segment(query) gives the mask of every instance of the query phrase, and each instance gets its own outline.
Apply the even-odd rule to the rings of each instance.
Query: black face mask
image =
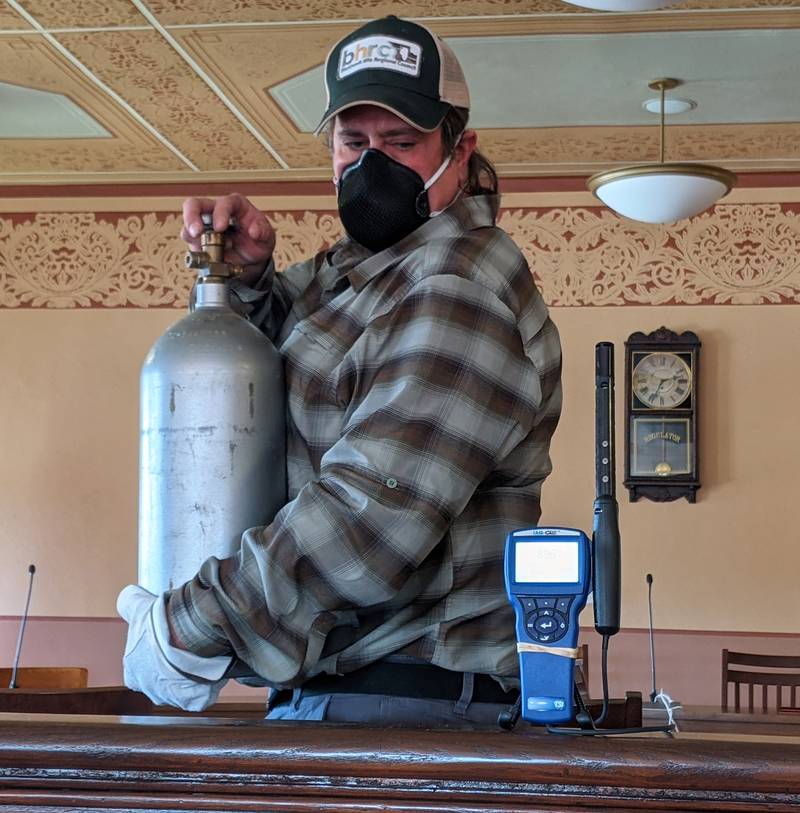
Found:
[[[425,222],[431,215],[427,189],[442,173],[449,162],[449,157],[427,183],[412,169],[396,161],[377,149],[370,148],[365,150],[357,161],[346,168],[338,182],[338,205],[340,217],[346,231],[357,242],[375,252],[385,249],[408,235]]]

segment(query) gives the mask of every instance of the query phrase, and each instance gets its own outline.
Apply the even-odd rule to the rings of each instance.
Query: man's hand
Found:
[[[183,204],[183,225],[181,237],[193,251],[200,251],[200,236],[203,231],[201,214],[212,213],[214,231],[225,232],[232,220],[236,226],[226,238],[225,261],[243,266],[244,270],[240,278],[245,285],[252,286],[258,281],[274,251],[276,234],[264,214],[241,194],[231,194],[217,199],[189,198]]]
[[[123,661],[124,683],[128,688],[145,693],[153,703],[171,705],[190,711],[201,711],[216,702],[220,690],[228,681],[223,676],[233,659],[227,656],[207,658],[170,646],[164,596],[157,597],[140,586],[130,585],[122,590],[117,601],[117,612],[130,624]]]

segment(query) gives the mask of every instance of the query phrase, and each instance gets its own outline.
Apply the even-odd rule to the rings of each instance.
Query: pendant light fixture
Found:
[[[621,12],[629,12],[627,13],[653,10],[669,6],[675,4],[679,0],[563,0],[569,4],[600,11]]]
[[[730,191],[737,181],[736,174],[723,168],[710,165],[690,163],[665,163],[665,92],[681,84],[679,80],[664,77],[648,84],[649,89],[660,91],[660,161],[656,164],[642,164],[604,171],[589,178],[587,184],[589,190],[611,209],[628,218],[647,223],[671,223],[698,214],[711,206]]]

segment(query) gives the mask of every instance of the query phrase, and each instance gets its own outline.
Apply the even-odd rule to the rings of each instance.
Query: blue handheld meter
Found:
[[[527,721],[538,724],[559,724],[568,722],[573,718],[574,658],[558,651],[577,647],[578,636],[578,615],[585,605],[590,588],[591,574],[590,542],[581,530],[556,527],[537,527],[514,531],[507,536],[505,555],[506,592],[515,611],[521,678],[521,716]]]

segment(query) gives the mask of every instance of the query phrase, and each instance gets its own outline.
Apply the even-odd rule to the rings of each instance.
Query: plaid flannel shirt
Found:
[[[390,655],[408,656],[452,670],[479,672],[514,678],[518,670],[513,612],[504,593],[503,558],[506,533],[538,522],[541,484],[550,471],[549,444],[560,414],[560,340],[520,249],[495,223],[498,199],[492,195],[462,199],[387,250],[372,254],[345,237],[330,250],[277,274],[268,268],[266,289],[250,316],[277,343],[285,363],[287,395],[287,464],[289,501],[269,526],[246,530],[237,557],[206,561],[196,577],[170,595],[169,612],[178,637],[200,656],[233,653],[272,686],[294,686],[320,672],[343,674]]]

